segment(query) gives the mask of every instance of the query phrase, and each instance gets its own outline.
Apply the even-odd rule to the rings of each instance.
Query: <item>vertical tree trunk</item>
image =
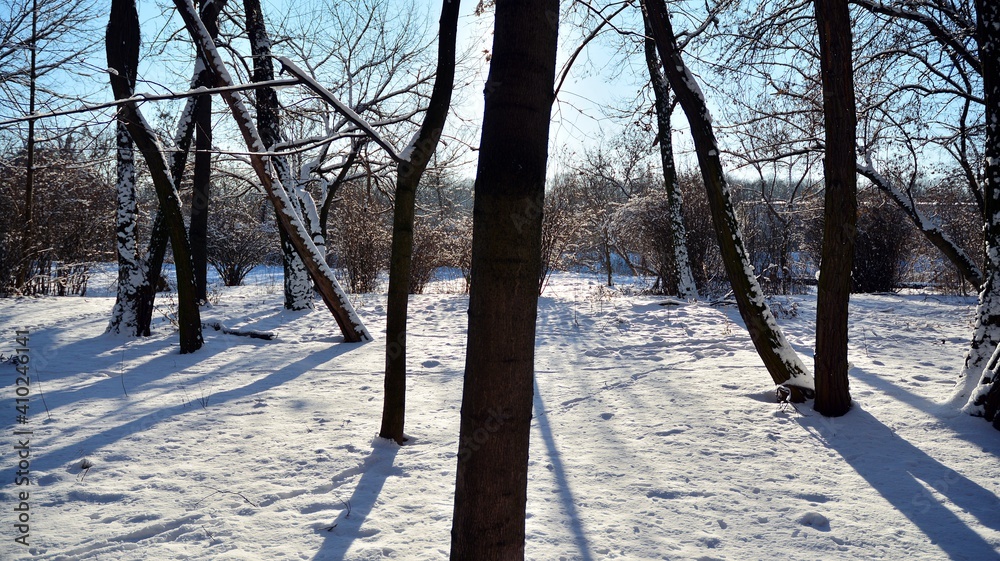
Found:
[[[1000,384],[996,383],[1000,353],[996,353],[1000,332],[1000,233],[1000,142],[1000,4],[992,0],[977,0],[977,38],[983,71],[986,133],[984,152],[986,166],[983,186],[986,222],[985,227],[987,279],[981,293],[973,339],[963,373],[969,398],[966,410],[973,414],[984,416],[1000,429]],[[992,356],[988,369],[985,359]]]
[[[118,259],[118,280],[117,297],[107,331],[116,334],[138,335],[138,303],[144,278],[143,265],[138,254],[137,241],[137,205],[133,143],[124,124],[120,122],[117,125],[117,170],[116,193],[117,204],[116,221],[116,251]],[[129,81],[134,84],[135,76],[128,76]]]
[[[687,248],[687,238],[683,212],[683,197],[678,180],[675,164],[672,143],[672,127],[671,120],[673,108],[670,99],[670,86],[661,69],[660,62],[656,54],[655,42],[652,38],[648,18],[643,11],[644,28],[647,37],[644,41],[644,50],[646,63],[654,95],[658,139],[668,205],[668,235],[671,246],[664,254],[667,259],[668,278],[661,279],[667,284],[663,287],[666,293],[674,295],[686,300],[696,300],[698,296]]]
[[[194,268],[196,296],[200,303],[207,301],[207,241],[211,175],[212,119],[211,109],[212,101],[210,95],[197,96],[195,112],[196,128],[194,171],[192,190],[192,200],[190,212],[189,237],[192,248],[192,259]]]
[[[856,181],[856,114],[853,79],[851,25],[848,0],[814,0],[819,39],[825,125],[825,153],[824,157],[825,189],[824,229],[817,303],[815,370],[816,396],[813,409],[826,416],[841,416],[850,409],[848,350],[848,314],[857,212]]]
[[[126,103],[119,108],[118,119],[126,125],[129,133],[145,159],[155,188],[174,250],[178,298],[178,320],[181,354],[193,352],[202,346],[200,314],[195,296],[190,250],[182,217],[179,197],[166,160],[153,133],[134,103]],[[108,67],[115,71],[109,77],[116,98],[120,99],[130,97],[131,85],[128,80],[129,68],[137,68],[140,36],[138,17],[135,0],[113,0],[106,38]]]
[[[407,316],[412,258],[416,189],[440,138],[450,106],[455,74],[457,30],[460,0],[443,0],[439,29],[438,58],[434,85],[422,126],[408,152],[408,161],[399,162],[397,169],[387,307],[385,392],[381,426],[379,436],[401,443],[405,440],[404,432],[406,385],[406,354]]]
[[[192,201],[190,213],[189,237],[192,248],[192,257],[195,274],[196,295],[200,303],[207,301],[208,236],[208,218],[210,202],[212,132],[212,95],[201,95],[196,98],[194,116],[196,124],[196,133],[193,183],[192,188]],[[215,39],[218,34],[218,10],[208,6],[209,2],[202,0],[201,16],[211,37]],[[206,85],[211,81],[206,71],[199,74],[199,80]]]
[[[18,268],[15,280],[15,287],[22,288],[30,278],[33,270],[33,260],[34,220],[33,209],[34,203],[35,147],[36,142],[35,127],[35,119],[28,120],[28,128],[26,146],[25,190],[23,234],[21,241],[21,262]],[[33,0],[31,20],[32,31],[29,46],[29,114],[34,114],[36,106],[37,70],[37,23],[38,15],[37,0]]]
[[[451,560],[523,560],[529,434],[532,408],[535,325],[537,309],[541,229],[551,105],[553,100],[559,0],[500,0],[496,6],[493,54],[487,82],[480,154],[475,189],[473,248],[467,355],[462,407],[452,537]]]
[[[124,123],[119,121],[116,126],[117,160],[116,198],[117,202],[116,223],[116,251],[118,259],[118,284],[116,301],[107,331],[135,336],[142,335],[139,326],[139,311],[145,277],[142,262],[138,253],[137,234],[137,211],[136,174],[133,142]],[[133,93],[138,70],[130,61],[126,63],[125,78],[128,82],[129,94]]]
[[[705,184],[723,261],[742,317],[757,351],[773,380],[791,401],[803,401],[813,395],[813,381],[794,349],[787,342],[765,300],[745,250],[720,159],[711,119],[704,97],[694,78],[685,65],[678,49],[664,0],[642,0],[665,73],[690,124],[692,136]]]

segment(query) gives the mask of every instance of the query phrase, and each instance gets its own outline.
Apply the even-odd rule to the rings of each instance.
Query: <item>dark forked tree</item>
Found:
[[[451,560],[515,560],[524,558],[525,517],[529,438],[532,411],[534,342],[540,268],[542,217],[551,107],[553,102],[559,6],[558,0],[499,0],[496,5],[493,51],[485,92],[485,106],[475,190],[472,263],[466,368],[462,404],[451,552]]]
[[[171,173],[170,166],[152,130],[133,101],[119,106],[118,120],[123,122],[145,160],[156,191],[166,230],[174,250],[178,299],[178,320],[181,353],[193,352],[202,346],[201,322],[194,286],[190,248],[174,177]],[[130,69],[137,67],[140,37],[139,22],[135,0],[113,0],[106,35],[107,59],[113,93],[117,99],[128,98],[132,92],[132,85],[129,81]]]
[[[438,57],[436,77],[424,122],[407,155],[397,168],[387,308],[385,393],[382,420],[379,436],[402,443],[404,439],[406,380],[406,327],[413,249],[416,191],[421,178],[439,141],[450,106],[455,74],[457,30],[460,0],[444,0],[440,22]]]

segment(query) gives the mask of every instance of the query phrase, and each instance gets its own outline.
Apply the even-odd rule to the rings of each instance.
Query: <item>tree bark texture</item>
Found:
[[[551,106],[553,97],[559,6],[558,0],[499,0],[496,5],[493,54],[485,90],[485,108],[475,189],[472,270],[466,367],[461,416],[451,553],[451,560],[515,560],[524,558],[525,516],[529,435],[532,408],[534,343],[540,266],[541,227]]]
[[[824,229],[820,273],[818,284],[815,368],[816,397],[813,408],[825,416],[841,416],[850,409],[848,349],[848,318],[857,213],[856,130],[856,112],[853,79],[851,25],[848,0],[814,0],[819,37],[825,123],[825,145],[824,164],[825,188]]]

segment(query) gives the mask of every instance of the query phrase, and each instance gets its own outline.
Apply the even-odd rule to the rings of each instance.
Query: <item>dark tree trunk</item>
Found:
[[[190,213],[189,237],[192,248],[192,257],[195,274],[196,293],[199,302],[207,302],[208,236],[208,219],[210,204],[212,132],[212,95],[203,95],[196,98],[194,114],[196,133],[192,198]],[[201,12],[202,19],[211,36],[214,40],[218,34],[218,17],[220,9],[203,0]],[[198,85],[210,85],[210,77],[204,69],[199,75]]]
[[[18,268],[15,286],[20,289],[29,281],[34,268],[32,264],[34,260],[33,242],[34,238],[34,217],[35,149],[36,145],[35,120],[28,120],[28,127],[26,144],[25,196],[24,207],[24,234],[21,243],[21,263]],[[37,2],[33,0],[31,22],[32,30],[29,49],[29,114],[34,114],[36,109],[37,71],[37,27],[38,13]]]
[[[152,224],[150,239],[146,255],[145,279],[139,291],[137,311],[137,335],[149,336],[157,289],[162,272],[162,267],[170,237],[167,229],[162,208],[157,210]],[[194,98],[189,98],[180,118],[175,140],[175,149],[168,160],[171,176],[178,185],[185,170],[190,146],[195,133],[197,103]],[[217,22],[218,16],[227,0],[205,3],[201,16],[208,21]],[[196,67],[192,87],[211,86],[211,76],[202,63]],[[217,30],[217,25],[212,25]]]
[[[210,197],[212,135],[212,101],[210,95],[197,96],[195,111],[196,131],[193,184],[190,214],[189,237],[192,248],[192,259],[195,272],[196,295],[200,303],[207,301],[207,246],[208,220]]]
[[[460,0],[444,0],[440,21],[438,57],[435,81],[425,118],[409,156],[409,161],[403,161],[397,167],[397,179],[395,196],[387,307],[385,392],[381,426],[379,436],[401,443],[405,440],[404,433],[406,386],[406,356],[407,316],[412,258],[416,189],[440,138],[450,106],[455,74],[456,42]]]
[[[164,154],[160,151],[158,142],[134,103],[127,103],[119,107],[118,119],[125,124],[130,135],[146,161],[157,195],[171,243],[174,249],[178,298],[177,320],[179,329],[181,354],[193,352],[202,346],[200,313],[194,291],[193,273],[189,246],[177,191]],[[116,71],[109,76],[114,96],[119,99],[130,97],[131,85],[128,79],[129,69],[137,67],[140,37],[138,16],[134,0],[113,0],[106,39],[108,65]]]
[[[773,380],[792,401],[803,401],[813,394],[813,381],[796,353],[786,340],[765,300],[748,258],[730,197],[728,186],[721,163],[710,114],[700,89],[685,65],[678,49],[664,0],[643,0],[664,71],[677,98],[688,119],[706,190],[724,264],[743,320],[757,351]]]
[[[819,38],[825,124],[825,153],[824,157],[825,191],[824,229],[817,303],[815,367],[816,396],[813,409],[826,416],[841,416],[851,408],[848,369],[848,316],[857,214],[856,129],[856,112],[853,79],[851,25],[848,0],[814,0]]]
[[[553,100],[559,0],[509,0],[497,2],[492,62],[486,88],[480,155],[475,186],[473,249],[466,369],[463,395],[452,535],[451,560],[523,560],[529,435],[532,409],[535,326],[537,308],[541,229],[551,105]]]

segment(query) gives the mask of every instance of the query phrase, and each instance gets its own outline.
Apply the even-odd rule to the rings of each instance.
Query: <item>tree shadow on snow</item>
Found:
[[[119,440],[138,435],[159,424],[196,411],[187,402],[168,407],[163,407],[119,425],[112,426],[60,448],[48,450],[32,462],[32,468],[42,471],[53,470],[79,459],[79,450],[109,449]],[[343,344],[307,355],[277,370],[255,379],[249,384],[227,390],[214,392],[211,396],[211,407],[216,407],[224,403],[249,397],[279,386],[296,378],[305,372],[348,352],[358,346],[351,344]],[[87,395],[80,395],[84,400]]]
[[[815,413],[797,418],[798,422],[818,440],[835,451],[887,501],[910,521],[952,560],[971,560],[996,559],[996,548],[957,516],[954,511],[963,511],[994,531],[1000,531],[1000,519],[995,515],[1000,509],[1000,500],[994,493],[946,466],[897,434],[856,403],[845,417],[830,419]],[[931,493],[929,488],[936,490],[937,496]]]
[[[388,477],[401,474],[401,470],[393,464],[400,447],[389,440],[376,439],[370,454],[356,470],[362,473],[350,498],[343,503],[344,509],[330,525],[319,530],[327,536],[325,541],[313,559],[317,561],[339,561],[345,559],[348,551],[356,540],[362,539],[378,534],[377,530],[363,527],[375,504]]]
[[[979,448],[984,452],[991,453],[1000,458],[1000,444],[993,430],[980,430],[985,428],[989,428],[989,424],[984,422],[966,423],[972,416],[961,413],[956,407],[944,403],[938,403],[915,393],[889,378],[868,372],[861,368],[853,367],[850,372],[850,376],[864,382],[873,388],[889,396],[921,411],[933,417],[946,424],[948,429],[954,431],[955,435],[965,440]],[[952,392],[952,386],[946,386],[948,392]]]
[[[576,503],[568,482],[560,454],[556,447],[553,432],[551,428],[536,378],[534,382],[534,417],[541,436],[545,444],[548,457],[552,467],[552,471],[557,487],[557,491],[567,518],[569,527],[575,540],[578,556],[572,557],[584,561],[592,561],[591,549],[576,508]]]

